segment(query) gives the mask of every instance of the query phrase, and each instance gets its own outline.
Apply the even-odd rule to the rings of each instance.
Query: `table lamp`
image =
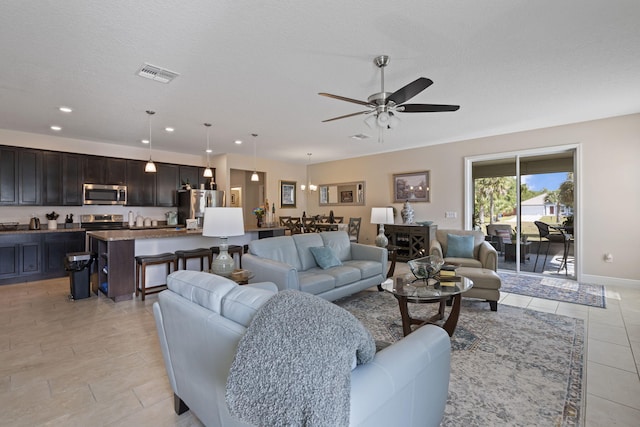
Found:
[[[205,209],[202,235],[206,237],[217,237],[221,239],[220,248],[220,254],[212,261],[211,269],[213,273],[222,276],[229,277],[235,268],[235,262],[232,256],[229,256],[227,238],[230,236],[239,236],[244,235],[244,222],[242,208],[220,207],[209,207]]]
[[[371,212],[371,224],[379,224],[379,233],[375,240],[376,246],[381,247],[386,247],[388,244],[388,240],[384,233],[384,224],[393,224],[394,222],[393,208],[372,207]]]

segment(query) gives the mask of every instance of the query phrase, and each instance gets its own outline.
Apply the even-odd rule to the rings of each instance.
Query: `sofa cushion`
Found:
[[[313,247],[309,248],[309,249],[313,256],[317,265],[324,270],[334,267],[342,265],[342,262],[338,259],[333,251],[331,247],[320,246],[322,247]]]
[[[319,247],[324,246],[322,239],[318,233],[307,233],[303,234],[296,234],[292,236],[294,242],[296,247],[301,264],[300,270],[307,270],[318,265],[313,255],[310,250],[311,247]]]
[[[342,265],[325,270],[321,270],[322,272],[331,276],[334,278],[334,286],[339,287],[357,282],[362,279],[360,269],[352,266]]]
[[[254,240],[249,243],[249,251],[250,253],[259,257],[281,262],[300,270],[302,266],[294,240],[291,236],[281,236],[271,238]]]
[[[474,240],[474,236],[470,235],[465,235],[447,234],[447,251],[445,255],[446,257],[469,258],[473,258]]]
[[[309,270],[298,272],[298,279],[301,291],[316,295],[330,290],[335,288],[335,278],[324,271],[317,267],[315,267]]]
[[[239,285],[225,277],[198,271],[180,270],[170,274],[167,279],[168,289],[188,300],[245,326],[247,326],[259,307],[278,291]]]
[[[365,279],[376,275],[381,274],[381,264],[380,262],[365,260],[352,260],[350,261],[346,261],[342,264],[344,265],[357,268],[360,270],[361,279]]]
[[[325,232],[319,233],[323,241],[325,246],[331,247],[334,251],[339,260],[343,262],[351,259],[351,242],[347,233],[343,231],[331,231],[329,232]]]

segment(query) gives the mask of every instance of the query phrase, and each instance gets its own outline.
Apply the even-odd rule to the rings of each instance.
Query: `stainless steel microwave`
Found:
[[[120,185],[85,184],[83,186],[83,204],[88,205],[125,205],[127,202],[127,187]]]

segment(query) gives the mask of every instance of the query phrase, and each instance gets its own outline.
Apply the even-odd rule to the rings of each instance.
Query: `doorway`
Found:
[[[577,207],[577,189],[578,145],[552,148],[467,158],[465,172],[465,189],[467,205],[465,209],[465,226],[484,232],[487,240],[498,250],[498,269],[577,279],[578,247],[577,218],[579,214]]]
[[[265,185],[266,174],[263,172],[257,172],[259,177],[259,181],[251,181],[251,176],[254,172],[248,170],[230,169],[230,184],[229,205],[243,208],[244,223],[249,226],[256,223],[256,218],[252,210],[264,204],[265,196]]]

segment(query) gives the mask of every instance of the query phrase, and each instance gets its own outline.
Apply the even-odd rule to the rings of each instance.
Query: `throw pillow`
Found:
[[[313,247],[309,248],[317,264],[323,269],[327,269],[336,266],[342,265],[341,261],[337,257],[331,248],[326,246],[321,247]]]
[[[446,257],[469,258],[473,258],[474,239],[474,235],[465,235],[447,234],[447,250]]]

